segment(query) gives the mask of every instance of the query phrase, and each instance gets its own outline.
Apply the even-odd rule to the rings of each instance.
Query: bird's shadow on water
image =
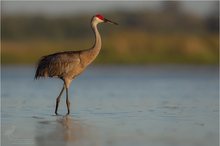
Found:
[[[37,146],[51,146],[72,145],[77,146],[84,145],[94,145],[98,143],[96,143],[95,132],[93,131],[91,132],[90,126],[86,124],[79,119],[75,119],[71,116],[69,115],[65,115],[67,116],[53,116],[53,120],[42,120],[38,121],[36,128],[35,138],[35,142]]]

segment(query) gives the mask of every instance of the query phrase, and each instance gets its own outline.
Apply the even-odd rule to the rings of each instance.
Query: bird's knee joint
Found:
[[[58,99],[57,97],[56,102],[59,103],[60,101],[59,97]]]
[[[65,104],[70,105],[70,102],[68,101],[65,102],[67,103]]]

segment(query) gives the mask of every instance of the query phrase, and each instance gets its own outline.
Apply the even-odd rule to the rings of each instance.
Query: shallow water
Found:
[[[219,115],[218,76],[218,68],[211,66],[141,66],[137,67],[133,66],[108,66],[104,67],[100,66],[93,66],[87,69],[81,76],[74,80],[70,88],[71,112],[71,116],[54,116],[55,100],[62,87],[62,81],[55,79],[49,79],[33,80],[34,68],[26,66],[2,66],[1,79],[1,124],[2,146],[26,146],[58,146],[62,145],[81,146],[174,146],[218,146],[219,129],[218,124]],[[66,114],[65,93],[62,98],[58,112],[62,115]]]

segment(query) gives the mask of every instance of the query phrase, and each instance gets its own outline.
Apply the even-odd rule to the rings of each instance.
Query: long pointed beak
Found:
[[[115,24],[113,25],[118,25],[118,23],[112,21],[105,18],[104,17],[104,22],[106,23]]]

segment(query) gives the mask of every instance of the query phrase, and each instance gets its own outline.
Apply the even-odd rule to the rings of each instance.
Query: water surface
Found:
[[[64,116],[66,112],[65,97],[65,93],[62,98],[59,109],[60,116],[54,116],[55,100],[62,87],[62,81],[58,79],[46,79],[34,80],[34,68],[30,66],[2,66],[1,79],[1,98],[2,114],[1,112],[2,145],[7,146],[26,146],[58,146],[62,145],[81,146],[87,145],[92,146],[176,146],[218,146],[219,128],[218,126],[219,104],[218,68],[214,66],[141,66],[93,66],[87,69],[82,75],[72,82],[70,89],[71,112],[71,116]]]

